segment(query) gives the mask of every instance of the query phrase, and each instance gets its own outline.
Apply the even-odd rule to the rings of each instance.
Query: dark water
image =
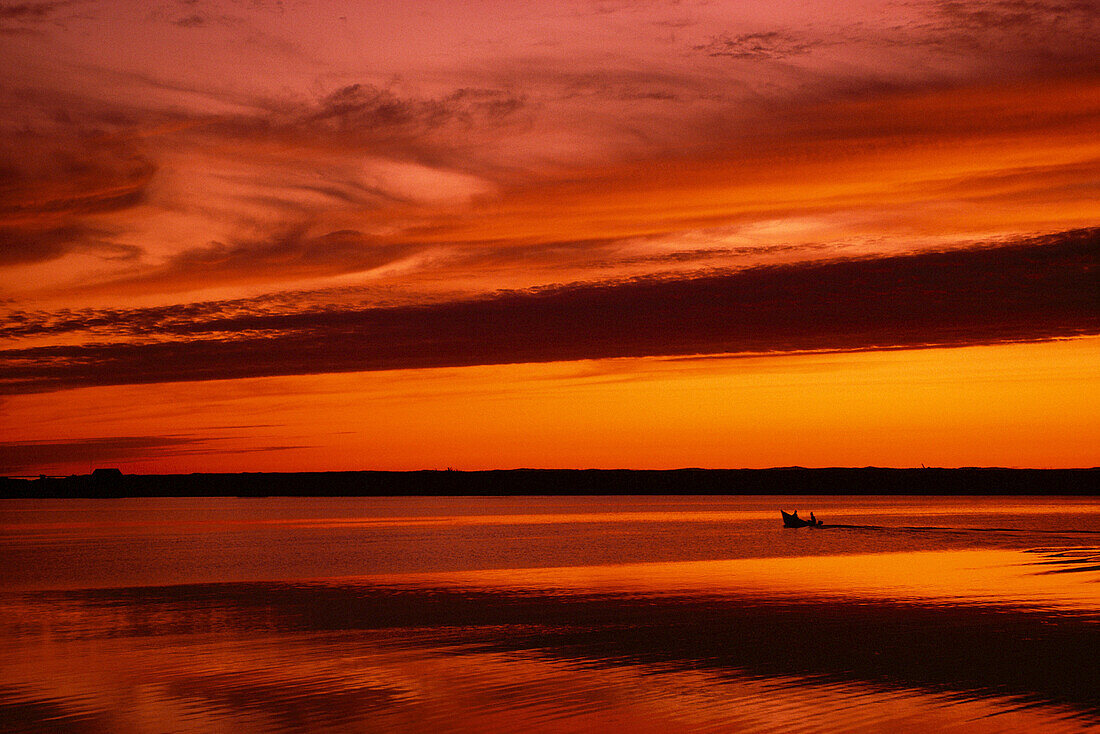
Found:
[[[68,500],[0,502],[0,731],[54,732],[453,731],[1079,731],[1100,725],[1100,500],[1088,498],[647,497],[525,498]],[[779,507],[816,512],[831,528],[783,530]]]

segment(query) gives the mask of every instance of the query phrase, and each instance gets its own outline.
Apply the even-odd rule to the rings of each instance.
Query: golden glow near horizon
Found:
[[[1095,11],[1061,4],[827,2],[808,19],[802,3],[660,2],[638,5],[566,0],[535,4],[376,3],[337,8],[325,3],[147,3],[15,4],[0,15],[0,61],[11,71],[0,90],[0,474],[66,473],[112,464],[139,471],[419,468],[929,465],[1089,466],[1100,464],[1097,265],[1100,163],[1100,35]]]
[[[1100,339],[1085,339],[1055,343],[935,350],[714,359],[622,360],[363,373],[82,389],[67,392],[64,403],[51,393],[11,397],[5,405],[14,441],[32,441],[49,430],[57,443],[88,439],[78,460],[66,462],[40,460],[47,473],[85,472],[93,466],[118,465],[132,472],[261,471],[521,467],[719,467],[913,465],[1083,466],[1091,462],[1098,438],[1094,417],[1100,410],[1100,392],[1091,389],[1100,355]],[[126,431],[138,436],[166,436],[161,442],[139,447],[151,458],[127,459],[128,445],[112,439]],[[27,453],[50,451],[26,444]]]

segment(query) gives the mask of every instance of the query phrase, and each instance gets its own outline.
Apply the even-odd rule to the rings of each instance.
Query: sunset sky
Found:
[[[1100,11],[1093,0],[735,2],[719,0],[372,1],[272,0],[0,0],[0,474],[80,474],[102,465],[137,472],[553,467],[1000,466],[1072,467],[1100,465]]]

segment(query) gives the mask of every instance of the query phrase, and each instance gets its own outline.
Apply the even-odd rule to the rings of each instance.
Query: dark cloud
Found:
[[[84,215],[117,211],[135,206],[143,201],[148,186],[158,167],[136,150],[112,141],[99,141],[78,138],[45,140],[42,135],[24,135],[0,144],[0,162],[3,166],[3,185],[0,189],[0,217],[27,220],[39,216]]]
[[[876,28],[873,22],[827,27],[782,28],[744,33],[723,32],[692,48],[709,56],[758,61],[780,61],[801,56],[823,47],[882,49],[894,47],[908,53],[915,49],[930,51],[945,65],[926,63],[914,70],[905,84],[931,87],[958,84],[960,73],[980,84],[1039,76],[1057,79],[1086,75],[1093,78],[1100,69],[1100,15],[1093,0],[996,0],[977,2],[966,0],[914,0],[906,4],[911,13],[891,13],[884,17],[886,24]],[[874,84],[890,76],[871,66],[853,75],[850,67],[832,83],[852,81],[872,92]],[[829,80],[808,78],[815,87]],[[910,18],[890,23],[890,15]]]
[[[92,216],[130,209],[143,203],[157,167],[136,149],[114,141],[97,142],[91,135],[73,135],[73,123],[66,117],[59,125],[70,133],[51,139],[46,135],[27,133],[9,136],[0,143],[0,267],[53,260],[74,251],[84,251],[109,259],[133,259],[141,251],[136,246],[117,242],[111,232],[88,223]]]
[[[251,314],[161,321],[157,330],[174,340],[151,343],[104,343],[11,349],[0,352],[0,387],[9,394],[88,386],[238,378],[283,375],[628,357],[730,353],[778,353],[811,350],[863,350],[955,346],[1049,339],[1100,333],[1100,228],[974,249],[852,260],[790,264],[684,278],[646,278],[610,284],[585,284],[506,293],[479,299],[410,307],[318,310],[303,313]]]
[[[248,139],[281,139],[296,146],[304,143],[321,144],[334,150],[367,152],[374,156],[392,155],[425,163],[442,161],[454,148],[465,148],[472,140],[481,139],[526,105],[524,96],[505,88],[464,87],[437,97],[402,95],[392,89],[366,84],[350,84],[314,99],[253,99],[254,112],[204,118],[201,135]]]
[[[220,443],[231,441],[233,437],[202,437],[190,435],[156,435],[152,436],[122,436],[53,441],[22,441],[0,442],[0,473],[15,474],[22,470],[35,467],[57,467],[70,464],[138,461],[171,456],[274,451],[303,448],[299,446],[276,445],[244,448],[221,448]]]
[[[73,244],[82,240],[86,233],[84,228],[72,225],[38,230],[0,225],[0,242],[4,243],[0,251],[0,266],[30,263],[51,260],[60,257],[72,248]]]
[[[654,265],[703,262],[716,259],[735,257],[756,257],[779,254],[809,253],[826,249],[825,245],[812,243],[795,245],[773,245],[714,248],[700,248],[688,250],[680,250],[647,255],[624,257],[601,264],[602,267],[614,268],[626,265],[639,265],[650,264]]]
[[[163,265],[138,275],[115,280],[95,287],[114,291],[156,287],[163,292],[208,286],[228,282],[267,282],[278,278],[327,276],[370,270],[405,258],[423,249],[423,245],[386,243],[353,230],[338,230],[319,235],[309,234],[309,224],[287,227],[261,238],[242,238],[228,242],[213,242],[201,247],[190,248],[173,256]]]
[[[939,49],[949,55],[965,55],[978,63],[978,68],[987,75],[992,69],[1016,77],[1049,72],[1062,78],[1083,73],[1093,76],[1100,68],[1096,60],[1100,52],[1100,15],[1093,0],[996,0],[978,3],[959,0],[941,0],[915,5],[927,13],[926,18],[899,28],[885,40],[896,45],[918,45]]]
[[[346,305],[337,307],[332,303],[362,302],[365,296],[377,307],[422,305],[469,297],[469,293],[439,293],[397,296],[367,288],[333,288],[307,291],[284,291],[253,298],[193,303],[135,309],[83,309],[54,312],[10,310],[0,314],[0,338],[12,339],[67,334],[146,338],[235,330],[236,319],[348,310]],[[138,285],[192,285],[259,277],[274,264],[306,274],[343,272],[350,269],[376,267],[416,253],[423,246],[377,244],[355,232],[336,232],[309,240],[299,231],[271,241],[246,241],[231,247],[215,243],[178,258],[156,272],[108,284],[105,288],[113,292]],[[620,249],[666,236],[660,234],[633,238],[594,238],[517,244],[493,240],[455,249],[448,256],[463,268],[485,272],[523,267],[527,272],[557,272],[564,261],[579,267],[605,271],[627,266],[699,266],[718,259],[775,255],[806,257],[826,249],[825,245],[813,244],[704,248],[640,255],[622,255]]]
[[[58,8],[71,4],[70,2],[6,2],[0,4],[0,22],[7,21],[35,21],[45,19]]]
[[[996,0],[978,3],[955,0],[942,0],[933,4],[933,15],[941,21],[941,28],[963,30],[978,34],[987,34],[995,32],[1009,32],[1023,39],[1046,32],[1052,28],[1059,28],[1065,31],[1082,31],[1096,28],[1100,23],[1096,13],[1096,4],[1090,0]]]
[[[799,36],[786,31],[773,30],[735,35],[721,34],[712,38],[708,43],[696,46],[695,50],[717,57],[722,56],[740,59],[782,59],[808,53],[816,47],[822,45],[824,41]]]
[[[43,228],[10,226],[0,225],[0,267],[49,261],[63,256],[71,252],[86,252],[107,260],[133,260],[140,255],[141,249],[135,246],[116,243],[109,240],[104,232],[79,224],[72,224]]]
[[[755,145],[763,154],[802,149],[819,152],[833,145],[859,146],[846,150],[848,155],[861,154],[883,145],[911,147],[933,143],[973,142],[977,144],[992,136],[1075,136],[1093,133],[1098,106],[1086,95],[1082,97],[1054,83],[1042,90],[1029,86],[1000,87],[954,83],[898,84],[887,81],[853,78],[820,85],[788,99],[777,98],[761,103],[760,115],[769,122],[752,132],[734,131],[743,143]],[[1036,108],[1035,96],[1043,94],[1052,95]],[[943,105],[944,97],[951,99],[951,104]]]
[[[71,0],[56,0],[54,1],[22,2],[0,2],[0,36],[41,35],[49,26],[60,27],[71,14],[61,12],[64,8],[77,4]]]
[[[176,436],[136,436],[81,439],[66,441],[20,441],[0,443],[0,472],[12,473],[27,467],[57,465],[70,462],[84,462],[115,461],[137,457],[163,456],[171,450],[201,442],[199,438]]]
[[[467,123],[509,115],[522,105],[522,99],[504,90],[469,88],[461,88],[444,97],[423,99],[401,98],[390,90],[362,84],[352,84],[337,90],[321,99],[313,110],[305,115],[306,119],[332,121],[340,127],[359,127],[365,124],[393,126],[403,126],[411,124],[432,126],[459,119]]]
[[[205,25],[207,22],[203,16],[194,14],[175,19],[170,22],[175,25],[180,27],[189,28],[199,27]]]

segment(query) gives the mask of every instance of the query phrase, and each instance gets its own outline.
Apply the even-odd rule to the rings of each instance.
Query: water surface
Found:
[[[495,498],[7,500],[0,507],[0,731],[619,731],[877,731],[881,730],[1074,731],[1100,725],[1100,501],[1091,498],[747,497],[525,497]],[[778,508],[814,511],[830,528],[783,530]]]

